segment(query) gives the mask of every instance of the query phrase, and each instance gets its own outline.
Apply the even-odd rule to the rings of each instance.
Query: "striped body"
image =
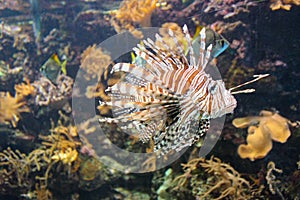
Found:
[[[232,94],[226,89],[222,80],[213,80],[211,76],[204,71],[211,57],[212,45],[205,48],[205,28],[200,32],[201,38],[199,53],[199,57],[197,61],[194,55],[194,50],[192,46],[191,38],[185,25],[183,29],[189,47],[189,59],[184,55],[184,51],[180,46],[173,32],[169,31],[170,36],[172,37],[178,48],[176,52],[169,48],[157,33],[156,39],[165,45],[163,50],[155,45],[153,41],[149,39],[143,41],[144,45],[139,45],[133,49],[137,56],[143,58],[147,63],[146,65],[140,64],[119,63],[113,66],[111,73],[122,71],[128,73],[124,80],[108,88],[113,101],[103,103],[114,107],[114,118],[101,118],[100,122],[104,121],[108,122],[117,123],[125,129],[135,130],[139,133],[141,141],[145,142],[150,139],[154,139],[154,151],[159,152],[159,155],[163,155],[173,150],[179,151],[183,148],[190,145],[196,141],[208,130],[210,119],[220,117],[225,114],[233,112],[236,105],[236,101]]]

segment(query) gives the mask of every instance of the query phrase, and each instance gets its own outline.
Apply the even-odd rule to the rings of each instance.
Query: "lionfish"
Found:
[[[212,43],[206,47],[206,31],[204,27],[200,33],[200,39],[199,56],[197,60],[192,45],[192,39],[185,24],[183,30],[188,46],[189,59],[176,38],[173,31],[169,30],[169,34],[177,46],[176,52],[170,48],[159,34],[155,35],[156,40],[163,44],[163,49],[156,45],[150,38],[143,40],[143,44],[138,44],[133,50],[137,56],[148,63],[137,62],[132,64],[128,63],[117,63],[112,68],[111,73],[120,72],[126,72],[127,74],[123,80],[108,88],[107,90],[112,98],[110,102],[100,102],[100,105],[109,105],[114,107],[114,116],[111,118],[100,118],[100,122],[116,123],[122,128],[137,133],[142,142],[146,142],[150,140],[154,141],[154,152],[157,152],[159,156],[167,154],[173,150],[179,151],[186,147],[190,146],[207,132],[210,126],[210,120],[233,112],[237,104],[232,91],[226,89],[223,80],[214,80],[205,70],[210,60],[213,47]]]

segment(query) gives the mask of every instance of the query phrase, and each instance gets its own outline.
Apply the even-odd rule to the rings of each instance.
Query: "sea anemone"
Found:
[[[20,113],[25,112],[30,112],[30,110],[27,106],[26,108],[26,102],[24,101],[17,95],[14,97],[11,96],[9,92],[1,92],[0,95],[0,124],[5,124],[9,123],[12,124],[13,127],[16,127],[17,123],[20,119],[21,117]]]

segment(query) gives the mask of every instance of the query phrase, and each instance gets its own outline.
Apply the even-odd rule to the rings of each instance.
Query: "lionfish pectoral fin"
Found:
[[[154,137],[155,146],[154,147],[154,151],[161,155],[163,155],[167,154],[173,150],[177,151],[178,152],[187,147],[190,146],[199,140],[208,131],[210,124],[210,119],[203,119],[199,120],[199,117],[196,116],[195,118],[191,118],[185,121],[184,123],[179,121],[167,128],[165,132],[161,133],[161,135],[156,135],[156,137]]]
[[[157,132],[159,132],[159,127],[160,123],[156,121],[152,121],[148,123],[147,123],[146,127],[142,130],[141,131],[140,136],[140,140],[144,143],[149,141],[152,137],[156,135]]]

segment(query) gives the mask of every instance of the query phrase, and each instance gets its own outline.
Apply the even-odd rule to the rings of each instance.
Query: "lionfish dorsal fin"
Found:
[[[150,51],[146,50],[146,52],[144,49],[145,55],[140,55],[143,56],[146,58],[148,57],[147,61],[149,65],[151,71],[152,71],[158,75],[159,76],[167,70],[172,70],[173,68],[171,67],[172,63],[165,63],[164,60],[165,60],[167,56],[164,51],[159,48],[149,37],[147,40],[143,40],[144,44],[150,48],[155,54],[155,55]]]
[[[165,60],[169,62],[171,62],[175,61],[174,62],[178,67],[181,63],[181,62],[177,57],[175,53],[173,51],[165,41],[159,34],[155,34],[156,41],[158,41],[161,45],[162,43],[162,45],[165,50],[169,55],[169,56],[163,51],[161,49],[161,53],[164,57],[164,61]],[[173,67],[169,67],[168,70],[172,70],[174,69],[174,65]],[[170,57],[171,55],[171,59]]]
[[[196,61],[193,47],[192,46],[191,36],[190,36],[186,23],[183,27],[183,31],[185,35],[185,37],[188,43],[188,51],[190,55],[190,66],[195,67],[196,67]]]
[[[202,66],[204,62],[205,45],[206,36],[205,31],[206,31],[205,28],[202,28],[201,32],[200,30],[200,43],[199,56],[197,64],[197,68],[200,69]]]
[[[207,47],[206,52],[204,62],[202,65],[202,70],[204,70],[208,64],[210,57],[213,45],[212,47],[212,44],[211,44]]]
[[[134,64],[122,63],[116,63],[112,68],[111,73],[118,72],[123,72],[130,73],[138,78],[139,78],[148,82],[152,82],[159,85],[160,84],[162,84],[161,80],[160,80],[152,73],[143,68],[139,67]]]
[[[177,48],[177,50],[179,53],[179,55],[182,60],[182,64],[187,65],[188,67],[189,63],[185,55],[184,56],[184,51],[182,47],[179,43],[175,35],[174,36],[174,32],[170,29],[169,28],[169,32],[168,32],[171,37]]]

